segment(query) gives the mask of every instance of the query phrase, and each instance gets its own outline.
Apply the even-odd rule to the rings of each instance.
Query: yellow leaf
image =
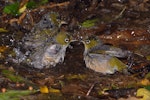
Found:
[[[48,87],[46,86],[41,86],[40,88],[40,92],[43,93],[49,93]]]
[[[145,78],[150,79],[150,72],[146,74],[145,77]]]
[[[150,55],[146,56],[146,59],[149,60],[150,60]]]
[[[7,32],[9,31],[3,28],[0,28],[0,32]]]
[[[150,81],[147,79],[143,79],[143,81],[142,79],[140,83],[143,85],[150,85]]]
[[[27,3],[25,4],[19,9],[19,13],[23,13],[26,9],[26,7]]]
[[[135,96],[139,97],[143,97],[142,98],[141,100],[150,100],[150,91],[148,91],[148,90],[144,88],[141,88],[137,90],[137,95]]]
[[[60,93],[60,90],[58,89],[50,88],[49,91],[51,93]]]

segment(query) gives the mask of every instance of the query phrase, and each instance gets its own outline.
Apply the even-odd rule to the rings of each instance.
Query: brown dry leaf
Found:
[[[40,85],[50,84],[54,84],[54,80],[55,80],[53,76],[50,76],[44,79],[36,80],[36,82]]]
[[[8,47],[4,46],[0,46],[0,53],[4,53],[7,49],[8,51]]]
[[[87,35],[91,35],[99,33],[104,31],[104,29],[105,31],[107,27],[106,24],[102,24],[89,28],[84,28],[80,30],[80,35],[81,33],[84,37],[85,33]]]
[[[64,86],[62,89],[62,93],[71,93],[80,94],[84,94],[82,90],[84,90],[77,84],[71,84]]]

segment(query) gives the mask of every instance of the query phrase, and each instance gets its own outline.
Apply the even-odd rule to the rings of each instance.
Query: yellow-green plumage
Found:
[[[116,57],[112,57],[109,62],[110,62],[110,66],[115,67],[116,67],[118,71],[121,71],[125,69],[126,67],[127,69],[127,65],[122,62],[117,58]]]
[[[90,40],[86,40],[85,43],[85,48],[90,49],[94,47],[98,44],[98,41],[96,39],[92,39]]]
[[[85,47],[84,56],[85,63],[87,68],[89,68],[97,72],[99,72],[105,74],[112,74],[116,71],[122,71],[127,68],[127,66],[117,58],[113,56],[123,55],[124,57],[124,52],[121,51],[121,49],[115,48],[115,49],[108,46],[103,45],[100,40],[99,40],[96,38],[85,38],[85,39],[81,41],[83,42]],[[110,52],[110,56],[109,54]]]
[[[67,32],[60,32],[58,33],[57,34],[57,35],[53,37],[51,41],[48,42],[50,43],[45,43],[47,44],[43,47],[38,47],[36,51],[32,56],[31,54],[31,63],[35,68],[39,68],[40,69],[46,67],[44,68],[48,68],[52,66],[56,66],[57,63],[60,63],[64,61],[65,53],[66,53],[66,49],[70,43],[71,42],[73,41],[70,41],[70,37]]]
[[[49,14],[49,15],[52,22],[57,26],[59,26],[61,20],[57,19],[59,16],[59,14],[57,13],[53,13],[55,12]]]
[[[68,44],[69,40],[70,42],[70,38],[69,34],[68,34],[64,32],[60,32],[56,35],[56,39],[57,43],[62,44],[60,45],[64,45]]]

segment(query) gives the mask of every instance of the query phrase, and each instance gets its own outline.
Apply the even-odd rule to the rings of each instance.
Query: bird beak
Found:
[[[63,25],[69,24],[65,21],[60,21],[59,26],[59,28]]]
[[[70,41],[72,42],[77,42],[79,40],[74,39],[72,40]]]

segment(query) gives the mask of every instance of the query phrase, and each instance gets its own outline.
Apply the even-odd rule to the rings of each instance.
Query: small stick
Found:
[[[120,11],[119,15],[116,16],[114,20],[118,19],[118,18],[122,17],[123,14],[126,9],[126,5],[121,12]]]
[[[89,95],[94,87],[95,85],[95,83],[93,83],[90,88],[86,94],[86,96],[90,96]]]
[[[69,2],[65,2],[61,3],[56,3],[44,6],[40,6],[40,7],[32,10],[31,12],[38,11],[40,9],[45,9],[57,7],[67,6],[71,3]]]

